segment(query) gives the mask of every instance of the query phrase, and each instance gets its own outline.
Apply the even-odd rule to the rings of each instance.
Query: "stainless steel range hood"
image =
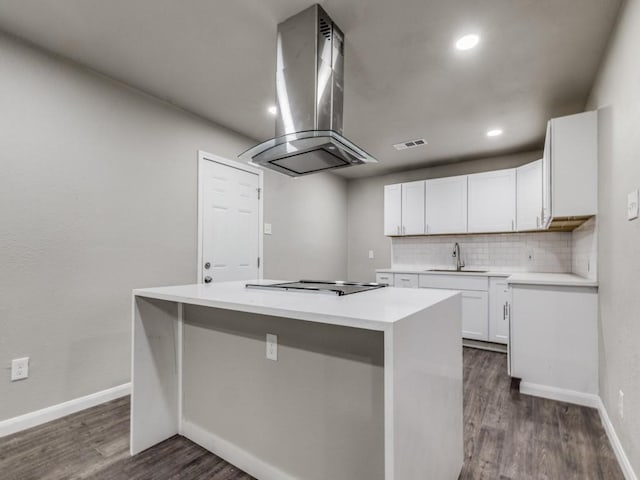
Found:
[[[363,150],[342,136],[344,72],[344,37],[342,32],[321,7],[316,4],[279,24],[277,36],[276,97],[277,102],[276,137],[260,144],[243,153],[239,157],[255,165],[267,168],[295,177],[332,169],[367,163],[378,162]]]

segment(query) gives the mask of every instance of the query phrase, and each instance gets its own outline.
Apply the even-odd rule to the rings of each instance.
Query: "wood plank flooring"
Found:
[[[464,348],[464,379],[465,461],[460,480],[517,480],[624,480],[596,410],[522,395],[510,388],[510,380],[506,373],[506,358],[504,354]],[[20,433],[0,439],[0,480],[252,480],[250,476],[186,439],[176,436],[134,457],[128,455],[129,411],[129,398],[125,397]]]

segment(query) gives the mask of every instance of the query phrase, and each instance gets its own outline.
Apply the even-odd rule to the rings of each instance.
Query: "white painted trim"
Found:
[[[234,444],[186,420],[182,422],[183,432],[183,436],[213,453],[252,476],[264,480],[296,480],[295,478]]]
[[[385,480],[395,480],[395,406],[394,402],[395,398],[394,381],[394,331],[392,326],[384,329],[384,430],[384,438]]]
[[[258,269],[258,278],[263,279],[264,263],[263,235],[264,217],[264,174],[263,170],[252,166],[235,161],[226,159],[222,157],[199,150],[198,153],[198,178],[197,182],[198,192],[197,219],[197,274],[196,283],[201,283],[203,273],[202,264],[202,257],[203,247],[202,242],[203,220],[203,181],[201,173],[201,169],[202,162],[209,161],[218,163],[254,174],[258,175],[260,192],[258,219],[258,231],[259,249],[260,265]]]
[[[598,403],[597,408],[600,414],[603,426],[613,449],[619,464],[626,480],[638,480],[638,479],[624,450],[611,421],[608,415],[608,413],[601,399],[598,396]]]
[[[0,437],[2,437],[43,424],[48,422],[80,411],[130,394],[131,392],[131,383],[126,383],[121,385],[51,406],[25,414],[5,420],[0,421]]]
[[[593,408],[597,408],[600,400],[599,396],[595,394],[590,394],[571,390],[525,382],[524,381],[520,383],[520,393],[523,394],[555,400]]]
[[[177,349],[176,354],[176,364],[178,379],[178,432],[182,435],[183,411],[184,398],[183,391],[183,369],[184,347],[183,339],[184,339],[184,303],[178,303],[177,308],[178,308],[176,326],[176,345]]]

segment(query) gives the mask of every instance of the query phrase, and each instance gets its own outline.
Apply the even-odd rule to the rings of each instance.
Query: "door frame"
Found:
[[[204,196],[204,183],[202,174],[203,170],[202,165],[206,162],[213,162],[250,173],[258,175],[260,192],[258,216],[258,243],[260,263],[258,269],[258,278],[262,280],[264,266],[263,243],[263,236],[262,231],[263,227],[264,201],[264,197],[263,170],[236,161],[230,160],[198,149],[198,194],[197,217],[197,274],[196,283],[202,283],[203,268],[202,264],[203,258],[203,232],[204,210],[203,206]]]

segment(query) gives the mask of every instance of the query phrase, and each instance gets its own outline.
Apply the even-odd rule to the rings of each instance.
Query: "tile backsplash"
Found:
[[[592,279],[597,279],[597,229],[596,218],[594,217],[572,232],[572,271],[584,277]]]
[[[450,268],[455,266],[455,260],[452,256],[454,242],[459,242],[466,268],[498,271],[521,272],[545,272],[560,273],[572,271],[572,256],[573,240],[572,233],[563,232],[545,233],[492,234],[488,235],[459,235],[411,237],[396,237],[392,239],[391,260],[392,268]]]

